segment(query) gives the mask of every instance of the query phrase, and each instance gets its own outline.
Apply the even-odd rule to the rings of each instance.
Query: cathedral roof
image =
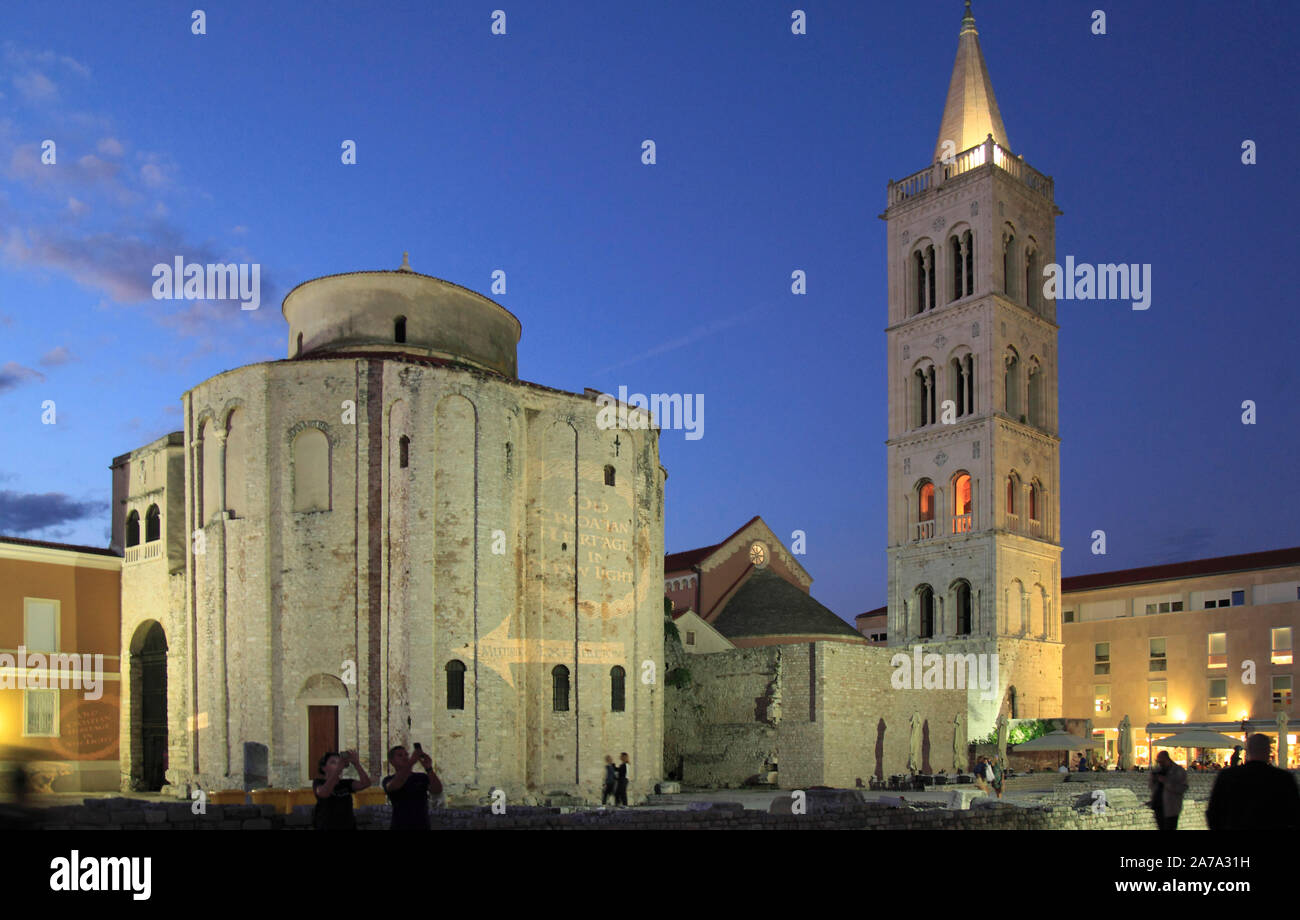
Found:
[[[769,569],[756,569],[711,622],[716,629],[729,639],[779,637],[840,637],[863,641],[862,635],[810,595]]]
[[[958,153],[981,144],[990,133],[997,144],[1007,150],[1011,149],[998,107],[988,70],[980,46],[970,1],[967,0],[949,90],[936,145],[935,160],[941,159],[948,153]],[[944,152],[945,140],[955,143],[955,149]]]

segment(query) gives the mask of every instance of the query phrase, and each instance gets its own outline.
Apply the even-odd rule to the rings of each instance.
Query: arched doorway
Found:
[[[167,646],[164,628],[157,621],[147,621],[138,628],[131,645],[132,747],[139,754],[132,771],[139,791],[160,791],[165,784],[168,765],[167,684]]]

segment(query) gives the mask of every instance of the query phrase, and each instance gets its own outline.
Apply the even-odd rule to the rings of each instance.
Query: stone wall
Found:
[[[960,756],[953,747],[956,718],[966,710],[965,692],[958,690],[897,690],[891,683],[893,650],[829,642],[790,645],[756,647],[690,657],[691,686],[683,690],[669,689],[666,719],[665,772],[671,774],[679,762],[683,765],[682,781],[691,786],[730,787],[772,778],[783,788],[866,785],[871,777],[906,772],[910,750],[912,715],[919,717],[921,772],[954,772]],[[768,775],[775,764],[776,777]]]

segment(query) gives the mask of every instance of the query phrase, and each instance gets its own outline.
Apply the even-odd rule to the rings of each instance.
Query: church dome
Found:
[[[299,284],[283,299],[282,312],[289,325],[289,357],[325,352],[399,352],[416,356],[448,359],[512,377],[517,377],[517,344],[522,330],[518,318],[488,298],[453,283],[412,271],[404,256],[402,268],[391,271],[360,271],[322,277]]]

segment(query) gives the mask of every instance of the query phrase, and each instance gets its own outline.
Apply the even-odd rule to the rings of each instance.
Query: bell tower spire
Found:
[[[934,156],[935,161],[977,146],[991,134],[996,143],[1007,150],[1011,149],[998,107],[991,80],[980,46],[970,1],[966,0],[956,56]],[[945,152],[945,141],[951,144]]]

